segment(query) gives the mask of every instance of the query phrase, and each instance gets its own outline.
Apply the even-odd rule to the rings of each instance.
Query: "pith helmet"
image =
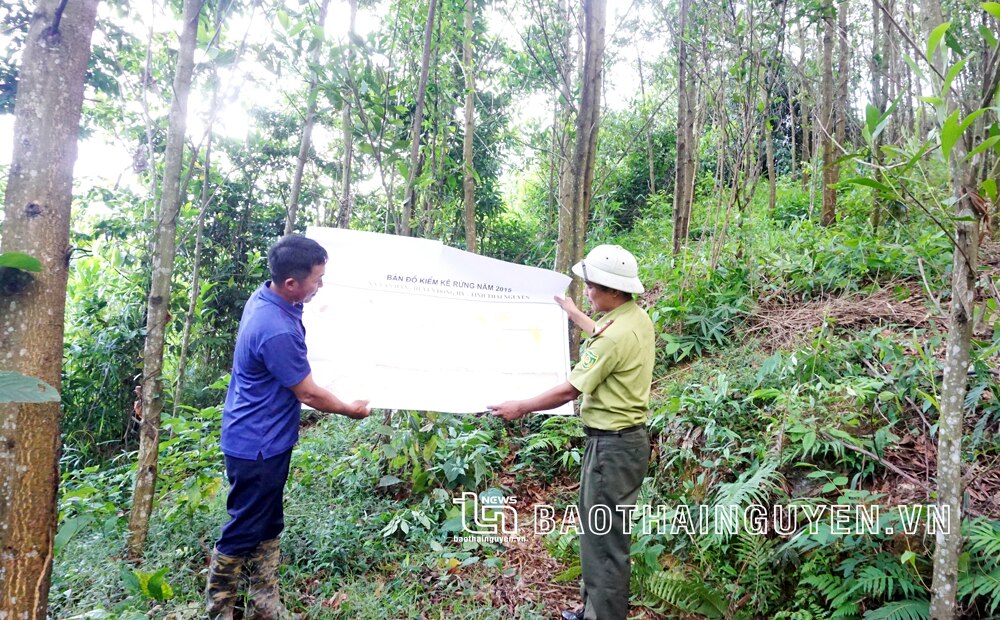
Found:
[[[584,260],[573,265],[572,272],[586,281],[602,285],[613,289],[636,294],[644,292],[644,288],[638,277],[638,266],[635,257],[621,246],[604,244],[597,246],[590,251]]]

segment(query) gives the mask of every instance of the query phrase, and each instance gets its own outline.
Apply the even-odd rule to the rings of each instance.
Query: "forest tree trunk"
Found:
[[[15,111],[13,150],[6,190],[1,251],[26,253],[42,263],[42,272],[32,274],[0,268],[0,288],[5,296],[0,308],[0,370],[40,379],[59,390],[61,376],[73,177],[84,89],[98,0],[82,0],[63,5],[57,0],[40,0],[32,13],[21,61]],[[0,618],[39,620],[46,618],[56,530],[60,442],[60,402],[56,400],[42,403],[0,403]]]
[[[186,125],[187,104],[194,66],[193,57],[197,42],[196,37],[203,0],[185,0],[182,31],[174,81],[155,246],[152,258],[152,278],[147,308],[147,328],[143,359],[142,408],[143,414],[136,477],[128,528],[127,554],[132,560],[141,557],[148,531],[157,478],[160,419],[163,406],[162,375],[165,335],[169,312],[170,290],[175,254],[177,219],[181,202],[180,182]]]
[[[688,49],[686,29],[691,0],[681,0],[678,30],[678,100],[673,220],[672,250],[675,255],[679,254],[688,237],[692,196],[687,189],[691,186],[690,170],[688,163],[693,135],[693,125],[691,117],[691,93],[688,84],[688,68],[687,57]]]
[[[344,147],[342,178],[342,189],[336,226],[343,229],[349,228],[353,209],[353,200],[351,195],[353,156],[353,127],[351,98],[346,96],[342,113],[342,132]],[[354,42],[356,18],[358,6],[358,0],[348,0],[350,7],[350,19],[348,33],[348,46],[347,62],[349,66],[355,57],[355,46]]]
[[[476,215],[473,141],[475,128],[474,117],[475,91],[475,64],[473,59],[474,13],[474,0],[465,0],[464,21],[463,62],[465,73],[465,106],[463,148],[463,190],[466,250],[473,253],[477,252],[476,231]]]
[[[832,225],[836,219],[836,209],[837,195],[834,185],[838,180],[839,172],[835,163],[835,156],[833,136],[834,128],[834,112],[833,57],[833,40],[835,28],[833,0],[824,0],[823,7],[824,17],[822,23],[823,35],[822,82],[822,134],[823,196],[821,212],[821,223],[825,226]]]
[[[309,73],[309,86],[307,94],[307,107],[300,142],[300,147],[292,180],[284,230],[285,235],[291,234],[295,228],[305,164],[309,158],[312,131],[314,127],[319,93],[319,83],[313,65],[319,64],[321,51],[323,47],[322,43],[317,43],[312,49],[310,62],[307,66]],[[329,4],[329,0],[322,0],[320,6],[317,18],[317,25],[321,32],[324,27]]]
[[[410,161],[403,208],[403,214],[399,234],[406,236],[411,235],[411,221],[415,207],[415,184],[420,171],[420,150],[425,99],[432,43],[432,37],[437,0],[429,0],[427,19],[425,25],[424,39],[419,80],[416,96],[415,110],[411,128],[411,144]]]

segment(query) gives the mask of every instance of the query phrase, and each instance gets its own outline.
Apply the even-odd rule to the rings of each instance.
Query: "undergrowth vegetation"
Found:
[[[997,498],[1000,416],[995,305],[986,304],[973,343],[964,456],[970,494],[966,520],[954,524],[931,507],[943,331],[935,305],[947,304],[950,240],[941,230],[917,215],[902,213],[873,233],[864,211],[865,189],[846,190],[840,222],[825,228],[813,221],[808,194],[790,182],[780,186],[778,211],[756,201],[722,236],[719,213],[695,212],[700,232],[685,254],[673,258],[664,244],[671,234],[664,200],[650,199],[627,233],[608,226],[592,242],[618,242],[638,254],[648,291],[643,299],[660,337],[650,425],[656,448],[634,522],[632,603],[647,617],[817,619],[835,618],[910,619],[927,618],[934,527],[961,527],[966,540],[958,593],[965,618],[987,618],[1000,613],[1000,503]],[[578,419],[540,416],[507,427],[492,418],[401,411],[355,424],[337,419],[314,419],[295,452],[286,497],[284,591],[291,606],[316,618],[543,618],[553,614],[540,598],[513,604],[496,593],[518,582],[507,547],[462,539],[462,492],[505,497],[531,489],[559,508],[571,504],[585,439]],[[207,556],[224,518],[225,484],[218,444],[219,406],[182,410],[164,423],[158,505],[145,561],[137,567],[120,559],[134,467],[128,455],[90,466],[71,450],[65,454],[52,602],[55,617],[198,617]],[[536,553],[558,559],[563,569],[548,576],[552,583],[570,583],[580,575],[576,537],[571,530],[556,530],[538,540]],[[822,304],[840,299],[839,312]]]

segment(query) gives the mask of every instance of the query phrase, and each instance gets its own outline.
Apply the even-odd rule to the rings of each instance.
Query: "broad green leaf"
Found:
[[[935,106],[943,105],[946,102],[941,97],[931,96],[918,96],[917,99]]]
[[[990,47],[994,48],[998,47],[998,40],[992,31],[988,27],[981,25],[978,30],[980,34],[986,42]]]
[[[52,387],[43,381],[10,371],[0,371],[0,403],[6,403],[10,402],[25,403],[57,402],[60,398],[59,393]]]
[[[918,64],[911,58],[907,55],[904,55],[903,58],[905,63],[913,70],[915,75],[919,77],[922,80],[926,79],[923,72]]]
[[[875,128],[877,126],[881,116],[880,110],[869,103],[866,107],[866,127],[871,134],[874,134]]]
[[[380,480],[377,485],[377,487],[381,488],[395,485],[404,482],[399,478],[392,475],[384,475]]]
[[[960,137],[961,133],[959,126],[958,119],[959,111],[955,110],[945,121],[941,129],[941,145],[943,154],[946,160],[947,160],[954,145]]]
[[[966,157],[966,160],[970,159],[976,155],[993,147],[1000,141],[1000,136],[993,136],[988,138],[970,151]]]
[[[289,28],[289,17],[287,13],[283,10],[278,9],[277,14],[277,18],[283,29],[287,31]]]
[[[958,56],[966,56],[964,49],[952,30],[949,30],[945,33],[944,40],[945,45],[950,49]]]
[[[67,542],[81,530],[95,519],[92,514],[81,514],[66,520],[61,523],[54,541],[54,553],[58,555]]]
[[[971,113],[959,123],[958,118],[959,110],[957,110],[947,118],[941,130],[941,140],[942,152],[947,160],[955,144],[964,132],[986,109],[982,108]]]
[[[952,82],[964,68],[971,56],[967,56],[957,62],[949,68],[946,74],[942,88],[941,96],[945,97],[949,91]]]
[[[0,267],[9,267],[25,271],[36,272],[41,272],[43,268],[42,263],[37,259],[29,255],[17,252],[7,252],[0,254]]]
[[[164,578],[169,568],[164,567],[150,576],[147,585],[146,591],[155,601],[162,602],[168,600],[174,596],[173,590]]]
[[[997,184],[995,179],[987,179],[982,182],[981,188],[984,194],[992,201],[996,201],[997,197]]]
[[[889,194],[894,194],[893,189],[884,184],[869,178],[861,177],[853,177],[840,182],[842,184],[851,184],[860,185],[873,188],[882,192]]]
[[[927,60],[930,60],[937,49],[943,36],[950,26],[951,22],[945,22],[936,27],[930,34],[926,51]]]
[[[981,8],[999,20],[1000,20],[1000,3],[994,2],[986,2],[980,4]]]

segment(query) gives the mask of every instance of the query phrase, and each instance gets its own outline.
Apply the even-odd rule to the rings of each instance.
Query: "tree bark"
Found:
[[[475,64],[473,59],[474,13],[474,0],[465,0],[464,21],[465,36],[463,43],[463,62],[465,73],[465,107],[463,149],[463,189],[466,249],[470,252],[477,253],[476,226],[475,181],[474,175],[473,142],[475,128],[474,117],[475,91]]]
[[[880,0],[872,0],[872,30],[873,34],[872,75],[872,84],[873,104],[880,114],[884,113],[887,106],[885,82],[885,72],[889,49],[888,27],[886,28],[883,43],[882,23],[888,18],[883,15],[880,9]],[[881,149],[882,141],[882,133],[872,138],[872,157],[875,180],[881,183],[884,177]],[[879,192],[875,191],[872,200],[871,224],[873,231],[877,231],[880,226],[884,200]]]
[[[850,52],[848,26],[848,16],[849,4],[848,0],[841,0],[838,9],[838,38],[839,42],[838,61],[838,82],[837,87],[838,93],[835,99],[835,136],[836,148],[844,148],[846,137],[846,128],[847,116],[850,105],[850,91],[849,87],[850,67]],[[838,166],[838,182],[839,180],[839,164]]]
[[[764,132],[766,165],[768,177],[769,194],[768,201],[768,208],[769,212],[773,212],[776,207],[776,175],[773,144],[773,136],[772,121],[769,117],[765,122]]]
[[[185,314],[182,340],[177,367],[177,375],[174,394],[173,411],[174,417],[178,415],[185,384],[185,376],[192,329],[197,306],[197,302],[200,291],[200,267],[203,244],[204,226],[210,203],[210,195],[208,189],[210,184],[211,164],[212,131],[210,126],[206,148],[200,206],[196,232],[188,310]],[[216,104],[217,91],[213,91],[213,110]]]
[[[656,194],[656,183],[654,153],[653,140],[653,129],[654,121],[651,119],[646,125],[645,132],[649,181],[648,186],[650,195]],[[637,63],[640,81],[640,92],[644,106],[646,102],[645,81],[643,72],[641,54],[637,59]]]
[[[580,105],[576,128],[576,141],[573,164],[574,194],[574,262],[581,260],[584,255],[585,240],[593,189],[593,181],[600,112],[600,97],[603,80],[603,66],[605,39],[606,0],[584,0],[585,36],[585,47]]]
[[[342,113],[342,131],[344,147],[342,178],[342,190],[337,221],[337,228],[346,229],[350,227],[350,222],[353,209],[353,199],[351,194],[353,155],[353,127],[351,98],[346,96]],[[347,60],[349,66],[355,56],[354,42],[356,18],[358,6],[358,0],[349,0],[350,10],[349,36]],[[348,66],[348,72],[352,69]]]
[[[14,144],[5,195],[2,252],[22,252],[42,262],[42,272],[29,274],[0,269],[0,282],[4,295],[0,310],[0,369],[40,379],[56,389],[60,387],[73,177],[84,89],[98,0],[82,0],[61,6],[59,0],[41,0],[34,10],[22,55],[15,111]],[[56,528],[60,441],[60,402],[0,404],[0,618],[46,619]]]
[[[561,48],[560,90],[558,97],[561,101],[561,125],[559,135],[559,145],[560,167],[558,187],[558,201],[557,238],[555,270],[561,273],[568,273],[575,261],[574,242],[574,208],[572,155],[570,140],[571,136],[570,129],[573,111],[570,103],[572,95],[572,76],[576,71],[575,54],[572,48],[571,27],[572,18],[568,0],[563,0],[562,9],[564,32]],[[579,302],[581,287],[574,288],[575,283],[571,282],[569,295]],[[571,355],[575,349],[571,346]]]
[[[825,226],[832,225],[836,219],[836,205],[837,197],[834,185],[838,180],[839,172],[835,163],[835,155],[833,139],[834,125],[833,46],[834,29],[835,29],[833,0],[824,0],[823,7],[824,16],[823,21],[822,98],[823,103],[822,118],[822,135],[823,195],[821,215],[821,223]]]
[[[152,279],[147,307],[147,330],[143,358],[142,421],[137,469],[128,529],[127,554],[132,560],[141,557],[148,531],[157,478],[160,419],[163,406],[162,379],[165,332],[169,314],[170,288],[175,256],[177,218],[181,201],[180,182],[186,125],[187,102],[191,86],[199,16],[204,0],[185,0],[180,46],[174,80],[155,246],[152,258]]]
[[[400,234],[408,237],[411,233],[411,220],[413,216],[415,205],[415,186],[416,180],[419,175],[420,161],[420,150],[425,99],[432,42],[432,36],[437,0],[429,0],[427,18],[425,25],[424,40],[420,74],[416,97],[416,104],[411,129],[411,142],[410,163],[404,200],[402,221],[400,225]]]
[[[672,251],[675,255],[679,254],[688,237],[692,196],[687,189],[691,186],[689,163],[693,129],[691,115],[691,93],[688,84],[688,65],[687,22],[690,9],[691,0],[681,0],[679,12],[678,41],[678,99],[673,221]]]
[[[789,86],[788,108],[790,133],[790,175],[793,180],[798,176],[798,167],[796,157],[796,124],[795,103],[796,95],[792,91],[793,86],[791,78],[788,82]]]
[[[961,197],[956,206],[959,218],[956,222],[956,246],[954,250],[952,280],[952,298],[939,407],[937,458],[937,505],[940,511],[949,515],[949,527],[940,529],[936,532],[931,593],[930,617],[934,620],[951,620],[956,617],[956,591],[962,540],[961,530],[963,483],[961,474],[964,404],[967,388],[976,282],[976,271],[979,231],[979,216],[971,203],[972,199],[965,188],[976,186],[966,184],[975,181],[962,175],[954,181],[956,195]],[[957,155],[952,153],[953,169],[960,173]]]

